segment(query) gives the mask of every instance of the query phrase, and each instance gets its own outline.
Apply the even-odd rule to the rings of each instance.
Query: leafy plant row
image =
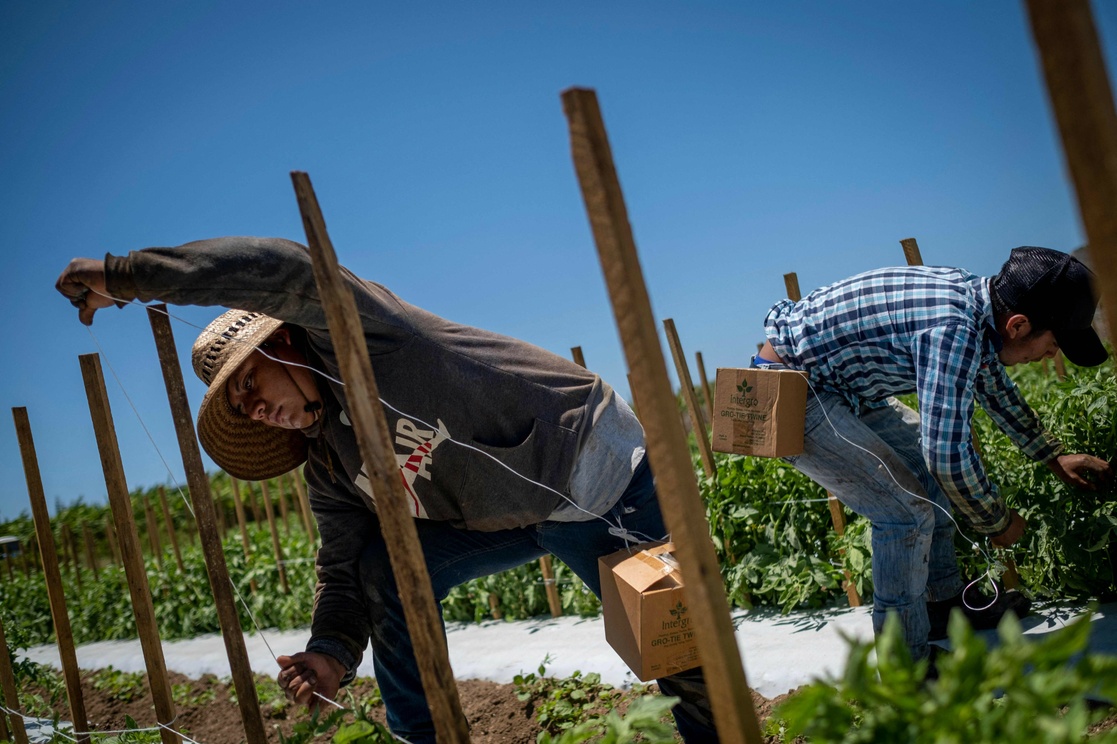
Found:
[[[872,597],[870,530],[866,521],[850,513],[843,537],[833,532],[823,490],[780,460],[717,455],[717,476],[702,476],[695,452],[695,468],[729,598],[736,607],[773,606],[786,610],[844,602],[844,571],[862,597]],[[1117,521],[1112,488],[1095,493],[1071,489],[1038,464],[1026,460],[980,410],[974,420],[990,476],[1030,523],[1024,539],[999,561],[1012,557],[1026,586],[1039,596],[1054,599],[1108,598],[1115,591]],[[279,530],[285,556],[299,561],[287,565],[290,593],[281,592],[266,522],[250,522],[251,561],[243,556],[228,476],[213,476],[212,489],[229,525],[224,552],[234,581],[260,627],[297,628],[308,624],[313,592],[312,545],[292,513],[293,531]],[[1117,450],[1117,384],[1112,361],[1094,370],[1070,367],[1066,381],[1058,381],[1034,364],[1013,374],[1046,425],[1074,452],[1087,452],[1109,459]],[[166,640],[219,630],[200,549],[183,545],[184,572],[167,558],[160,565],[149,555],[147,566],[161,631]],[[447,620],[476,621],[492,617],[494,604],[505,619],[517,619],[549,613],[542,573],[535,562],[503,573],[472,581],[453,590],[443,603]],[[98,583],[86,574],[79,591],[70,570],[63,573],[77,642],[134,636],[129,598],[120,568],[107,567]],[[11,580],[0,570],[0,602],[5,608],[4,624],[22,626],[33,644],[47,642],[53,629],[41,573],[26,577],[18,569]],[[561,561],[554,562],[564,613],[591,616],[601,611],[597,599]],[[79,502],[56,510],[55,534],[66,524],[80,536],[82,524],[104,525],[107,508]],[[973,553],[968,539],[958,535],[959,554],[969,575],[977,577],[990,568],[982,555]],[[134,518],[147,545],[143,498],[156,499],[155,489],[133,493]],[[185,534],[191,517],[178,495],[169,499],[177,532]],[[34,530],[26,516],[0,526],[0,533],[28,537]],[[242,625],[251,629],[254,623],[242,607]],[[98,552],[107,564],[108,545],[100,542]],[[278,499],[278,489],[273,483],[271,498]]]

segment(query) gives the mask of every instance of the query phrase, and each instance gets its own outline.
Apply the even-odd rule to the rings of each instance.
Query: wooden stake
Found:
[[[418,537],[399,473],[398,465],[383,409],[377,402],[379,395],[352,294],[342,279],[339,266],[309,178],[306,173],[292,172],[292,178],[310,249],[315,275],[351,408],[350,415],[363,460],[368,470],[373,492],[377,494],[376,506],[397,584],[411,589],[401,592],[402,603],[438,740],[441,744],[469,741],[469,733],[450,665],[446,642]]]
[[[1110,340],[1117,344],[1117,208],[1117,112],[1089,0],[1026,0],[1029,16],[1055,118],[1058,123],[1067,164],[1074,186],[1093,268],[1097,276],[1097,293],[1106,299],[1103,304]]]
[[[29,741],[23,721],[14,674],[10,661],[10,654],[5,635],[2,621],[0,621],[0,689],[3,693],[5,707],[15,712],[10,718],[11,728],[15,735],[14,741],[18,744],[28,744]],[[0,736],[5,740],[11,740],[4,724],[5,715],[0,712]],[[84,737],[84,741],[88,741],[88,737]]]
[[[488,596],[488,602],[489,604],[491,617],[496,620],[500,620],[503,616],[500,607],[500,603],[498,595],[496,593],[490,592]]]
[[[280,582],[283,593],[289,593],[289,588],[285,566],[285,561],[279,537],[267,481],[259,481],[270,534]]]
[[[1066,372],[1065,359],[1063,354],[1060,349],[1056,354],[1054,358],[1054,366],[1057,378],[1060,381],[1065,380],[1066,376]]]
[[[801,299],[801,295],[796,272],[784,274],[785,287],[787,295],[793,302],[797,302]],[[762,348],[763,344],[759,344],[758,349]]]
[[[162,567],[163,563],[162,558],[162,551],[158,533],[158,528],[154,513],[146,492],[141,495],[150,547],[152,554],[155,558],[158,566]]]
[[[121,565],[122,561],[117,543],[115,532],[115,528],[112,519],[111,513],[106,515],[105,522],[105,529],[106,537],[110,547],[110,553],[115,564]]]
[[[83,742],[88,742],[88,720],[82,694],[72,630],[66,606],[57,551],[55,545],[36,452],[26,408],[18,407],[12,409],[30,501],[44,576],[67,693],[69,707],[77,738]],[[18,699],[5,691],[5,698],[13,701],[8,707],[18,709]],[[13,718],[13,728],[17,727]]]
[[[95,552],[95,539],[91,529],[87,523],[83,523],[82,527],[83,531],[83,540],[86,550],[86,554],[89,566],[94,576],[96,582],[100,582],[99,568]]]
[[[699,374],[706,406],[706,418],[708,422],[712,422],[713,416],[713,397],[708,378],[704,365],[703,357],[701,351],[696,351],[696,358],[697,370]]]
[[[669,318],[663,321],[668,343],[675,365],[678,378],[690,417],[704,471],[708,477],[716,477],[716,465],[701,408],[698,402],[689,370],[673,320]]]
[[[109,497],[110,506],[116,526],[128,584],[158,721],[169,726],[177,718],[155,618],[151,595],[124,474],[98,354],[86,354],[79,357]],[[166,728],[160,728],[160,735],[164,744],[179,744],[179,736]]]
[[[267,744],[267,738],[260,711],[254,676],[248,658],[223,550],[222,535],[218,533],[208,478],[202,462],[173,335],[165,305],[148,307],[148,315],[159,357],[200,540],[236,693],[247,744]]]
[[[581,346],[576,346],[571,348],[571,352],[573,361],[583,368],[587,367]]]
[[[278,502],[280,506],[281,517],[283,521],[286,535],[289,539],[291,535],[290,512],[287,502],[285,490],[282,477],[278,477],[276,482],[278,493]]]
[[[923,261],[919,247],[915,238],[905,238],[900,241],[908,266],[923,266]]]
[[[315,535],[312,516],[301,472],[297,467],[288,474],[293,484],[296,499],[299,505],[299,509],[302,519],[305,531],[312,546],[315,540]]]
[[[250,558],[250,541],[248,535],[246,526],[244,506],[240,494],[240,485],[238,480],[230,476],[229,479],[231,485],[239,530],[241,536],[244,555],[247,563]],[[250,579],[250,590],[252,594],[256,594],[257,590],[257,585],[255,579]]]
[[[174,525],[164,487],[161,485],[157,487],[157,492],[163,514],[168,536],[171,543],[177,566],[180,572],[185,573],[185,569],[180,550]]]
[[[677,548],[704,673],[720,738],[724,742],[748,742],[758,744],[763,741],[734,633],[721,576],[677,408],[668,377],[620,186],[594,90],[570,89],[561,94],[569,124],[573,158],[638,400],[642,404],[641,420],[647,435],[647,451],[656,479],[663,516]]]
[[[80,564],[78,559],[76,543],[71,529],[68,524],[63,524],[61,530],[63,543],[65,546],[65,551],[68,557],[79,594],[83,593],[83,584]]]

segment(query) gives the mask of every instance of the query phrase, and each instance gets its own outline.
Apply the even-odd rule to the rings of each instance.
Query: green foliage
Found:
[[[676,740],[674,727],[665,721],[670,717],[669,711],[679,699],[674,697],[655,696],[647,695],[634,700],[624,715],[611,711],[602,719],[586,721],[566,730],[555,738],[547,730],[539,734],[538,744],[577,744],[591,740],[598,744],[628,744],[638,742],[646,744],[673,744]]]
[[[94,672],[91,677],[94,689],[101,691],[114,699],[124,702],[129,702],[144,693],[144,686],[145,674],[141,672],[130,673],[121,671],[110,666]]]
[[[309,718],[301,720],[295,724],[291,736],[286,736],[279,731],[280,744],[307,744],[328,734],[336,729],[331,739],[332,744],[387,744],[397,741],[386,727],[371,718],[370,710],[373,704],[359,700],[349,691],[347,701],[350,707],[346,709],[332,709],[322,716],[322,708],[315,709]]]
[[[159,744],[161,741],[161,735],[158,729],[148,730],[141,730],[136,721],[130,716],[126,716],[124,728],[128,730],[120,734],[99,740],[108,744]],[[189,732],[183,731],[184,735]]]
[[[516,674],[513,681],[518,699],[532,702],[536,719],[546,731],[555,734],[597,717],[592,715],[593,710],[607,704],[621,694],[611,686],[601,682],[600,675],[593,673],[584,676],[577,669],[569,678],[561,679],[546,676],[546,665],[550,660],[549,656],[542,661],[536,673]]]
[[[948,627],[953,652],[937,656],[938,680],[926,682],[928,661],[912,662],[896,617],[890,617],[871,657],[874,645],[852,642],[843,679],[817,682],[801,689],[774,712],[768,723],[768,733],[788,737],[804,735],[817,744],[887,742],[934,742],[944,744],[1001,744],[1005,742],[1034,742],[1038,744],[1066,744],[1086,741],[1088,727],[1105,716],[1105,711],[1092,712],[1088,700],[1095,695],[1117,700],[1117,658],[1085,653],[1090,631],[1089,616],[1036,640],[1024,638],[1018,621],[1009,614],[999,628],[1000,644],[990,651],[959,613],[955,612]],[[1096,742],[1117,742],[1117,729],[1089,739]]]

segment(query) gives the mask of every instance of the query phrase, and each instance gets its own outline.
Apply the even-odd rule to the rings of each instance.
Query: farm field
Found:
[[[852,637],[864,641],[870,625],[864,609],[846,610],[845,571],[860,597],[871,598],[872,577],[866,523],[849,513],[845,535],[834,533],[820,490],[781,461],[718,455],[716,477],[703,476],[695,449],[695,467],[728,593],[745,638],[740,640],[751,685],[767,699],[809,682],[817,671],[837,673],[848,651],[841,641],[827,647],[825,635],[854,617]],[[1112,602],[1115,597],[1113,534],[1117,524],[1111,493],[1076,493],[1025,460],[981,413],[975,422],[991,474],[1034,527],[1018,547],[997,560],[1014,559],[1024,586],[1040,600],[1056,603]],[[314,527],[303,519],[296,483],[289,476],[268,485],[235,483],[220,473],[211,477],[211,488],[225,531],[224,553],[241,598],[241,625],[295,632],[308,625],[313,579]],[[589,661],[616,657],[607,649],[594,653],[579,639],[579,656],[572,668],[549,645],[535,650],[508,635],[527,618],[537,625],[529,634],[541,639],[546,625],[588,629],[599,622],[599,603],[560,562],[554,568],[563,618],[550,619],[543,575],[537,563],[467,584],[454,591],[442,604],[450,629],[452,661],[460,677],[485,678],[455,657],[456,633],[470,646],[472,628],[503,632],[503,646],[514,649],[513,668],[481,693],[507,697],[508,675],[531,670],[548,656],[547,677],[579,686],[576,674],[599,674],[611,686],[626,684]],[[185,501],[173,487],[133,491],[133,518],[139,529],[161,637],[168,650],[180,639],[194,639],[218,631],[200,549],[193,542]],[[122,571],[115,562],[106,508],[78,502],[60,509],[53,521],[75,640],[80,644],[136,637]],[[1047,425],[1074,450],[1102,453],[1117,451],[1117,389],[1110,362],[1098,370],[1070,369],[1064,381],[1037,364],[1014,375]],[[43,580],[29,552],[0,569],[0,592],[9,644],[20,650],[51,643],[52,626]],[[750,639],[748,618],[761,618],[790,634],[787,647]],[[794,681],[765,679],[764,653],[771,653],[773,670],[807,672]],[[0,527],[29,545],[34,530],[26,517]],[[979,577],[989,566],[961,541],[967,573]],[[1045,615],[1024,624],[1031,634],[1042,634],[1067,617],[1056,610],[1051,624]],[[137,671],[118,667],[139,654],[115,648],[111,655],[121,675]],[[1108,655],[1117,652],[1099,632],[1088,648]],[[1091,623],[1100,630],[1111,622],[1104,611]],[[258,673],[269,674],[270,654],[263,657]],[[805,653],[807,661],[798,661],[788,649]],[[81,661],[81,666],[103,667],[103,663]],[[505,709],[491,700],[480,707]]]

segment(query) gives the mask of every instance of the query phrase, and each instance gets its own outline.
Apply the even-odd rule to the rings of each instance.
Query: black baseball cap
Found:
[[[1067,359],[1080,366],[1097,366],[1106,360],[1107,352],[1092,325],[1098,298],[1093,289],[1094,275],[1082,262],[1066,253],[1046,248],[1025,246],[1013,249],[998,275],[993,278],[993,287],[1009,310],[1025,315],[1038,327],[1052,330],[1059,346]]]

